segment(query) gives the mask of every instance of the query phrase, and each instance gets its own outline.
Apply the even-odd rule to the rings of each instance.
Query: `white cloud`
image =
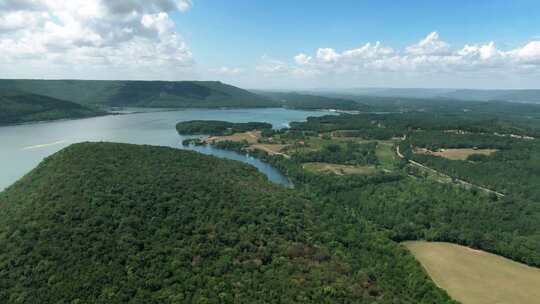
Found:
[[[540,66],[540,40],[538,41],[534,41],[530,42],[522,48],[513,51],[511,55],[518,57],[521,62],[527,63],[536,64]]]
[[[277,60],[266,60],[258,66],[257,70],[266,76],[281,75],[285,74],[296,77],[311,77],[315,76],[325,79],[333,78],[350,79],[360,76],[365,78],[374,77],[390,79],[393,74],[410,77],[436,77],[440,76],[462,78],[480,74],[488,77],[492,73],[517,75],[521,72],[540,74],[540,41],[532,41],[522,47],[511,50],[500,50],[494,42],[472,45],[466,45],[460,49],[451,49],[449,44],[440,39],[438,32],[432,32],[418,42],[401,50],[397,50],[383,45],[379,42],[365,44],[359,48],[346,50],[339,52],[332,48],[320,48],[312,55],[301,53],[293,57],[293,63]]]
[[[406,48],[406,52],[413,55],[445,55],[449,53],[449,45],[445,42],[440,40],[438,32],[432,32],[423,39],[416,44],[410,46]]]
[[[176,2],[177,6],[180,11],[185,11],[190,10],[193,5],[192,0],[177,0]]]
[[[313,58],[302,53],[294,57],[296,64],[301,65],[305,65],[309,64],[312,60]]]
[[[126,0],[120,1],[98,0],[0,0],[0,66],[10,64],[20,64],[29,68],[33,66],[45,66],[53,70],[64,64],[63,69],[78,65],[77,69],[90,64],[94,70],[98,64],[104,73],[114,70],[133,71],[137,69],[159,68],[165,65],[169,69],[182,69],[190,66],[193,62],[192,54],[179,34],[175,32],[175,24],[168,14],[175,11],[185,11],[191,8],[193,4],[191,0]],[[35,74],[34,77],[47,77],[47,75]],[[47,72],[47,68],[36,72]]]

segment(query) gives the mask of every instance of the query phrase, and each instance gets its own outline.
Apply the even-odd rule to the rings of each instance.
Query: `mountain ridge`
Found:
[[[0,83],[0,89],[16,90],[70,101],[85,105],[91,105],[109,107],[152,107],[175,108],[251,108],[280,106],[276,102],[243,89],[217,81],[153,81],[95,80],[42,80],[2,79]]]

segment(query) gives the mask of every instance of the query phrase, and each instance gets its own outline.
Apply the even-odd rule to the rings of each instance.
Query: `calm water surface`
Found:
[[[234,122],[245,122],[252,121],[269,122],[276,128],[287,127],[290,122],[304,120],[309,116],[321,116],[329,113],[321,112],[280,109],[258,109],[216,110],[196,109],[169,111],[150,111],[142,113],[101,117],[77,120],[72,120],[4,127],[0,127],[0,191],[13,183],[34,168],[46,157],[74,143],[89,141],[105,141],[125,143],[157,145],[185,149],[181,143],[185,137],[178,135],[175,129],[176,123],[180,121],[199,119],[204,120],[222,120]],[[228,151],[203,146],[187,148],[202,153],[230,159],[238,160],[255,166],[272,181],[287,186],[291,185],[288,179],[271,166],[252,157]]]

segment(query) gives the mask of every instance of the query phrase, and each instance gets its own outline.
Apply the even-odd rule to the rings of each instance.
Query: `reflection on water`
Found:
[[[269,122],[276,128],[281,128],[288,125],[291,121],[303,121],[309,116],[321,116],[329,113],[310,111],[300,111],[277,108],[275,109],[252,109],[218,110],[196,109],[157,112],[137,109],[140,113],[124,115],[117,115],[77,120],[72,120],[4,127],[0,127],[0,190],[4,189],[35,167],[44,158],[74,143],[89,141],[105,141],[125,143],[157,145],[178,148],[184,148],[181,143],[186,138],[178,135],[175,129],[176,122],[197,119],[204,120],[224,120],[234,122],[247,122],[252,121]],[[290,186],[290,181],[271,166],[252,157],[229,151],[220,150],[205,146],[187,148],[202,153],[240,161],[250,164],[256,167],[272,181],[283,185]]]

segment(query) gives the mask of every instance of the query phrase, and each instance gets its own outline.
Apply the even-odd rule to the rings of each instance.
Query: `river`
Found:
[[[176,122],[190,120],[223,120],[233,122],[245,122],[254,121],[271,123],[276,128],[287,127],[291,121],[303,121],[309,116],[321,116],[329,113],[317,111],[302,111],[277,108],[268,109],[237,109],[233,110],[189,109],[169,111],[159,110],[137,109],[140,113],[107,116],[76,120],[68,120],[12,126],[0,127],[0,191],[4,189],[29,172],[34,168],[46,157],[74,143],[89,141],[95,142],[102,141],[138,144],[145,144],[195,150],[202,153],[244,162],[254,166],[268,177],[270,181],[291,187],[290,181],[273,167],[255,158],[245,155],[204,146],[196,147],[185,147],[180,143],[186,138],[177,134],[175,127]]]

